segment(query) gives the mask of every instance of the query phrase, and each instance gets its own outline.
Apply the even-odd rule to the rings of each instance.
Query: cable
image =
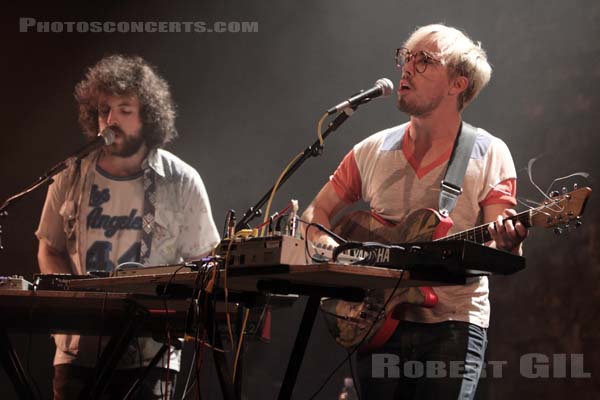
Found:
[[[204,327],[202,330],[202,340],[200,337],[200,298],[202,294],[202,290],[206,288],[210,283],[212,291],[212,286],[216,277],[216,269],[215,264],[218,264],[218,260],[212,259],[212,266],[209,261],[205,262],[199,270],[195,280],[194,293],[197,293],[192,300],[192,307],[194,314],[191,321],[197,321],[194,330],[194,356],[193,369],[195,373],[195,379],[192,388],[196,387],[196,398],[200,400],[200,374],[203,363],[203,358],[205,350],[206,330]],[[184,394],[184,398],[191,392],[191,388],[187,393]],[[207,313],[203,313],[202,316],[205,317]],[[209,271],[210,267],[213,270]],[[204,305],[207,305],[205,300]]]
[[[357,384],[359,383],[356,377],[351,355],[350,357],[349,355],[348,360],[350,371],[353,381],[354,388],[356,392],[358,399],[358,400],[362,400],[361,392],[358,388]]]
[[[145,265],[141,263],[133,261],[128,261],[117,265],[117,266],[114,270],[110,275],[110,276],[114,277],[115,275],[116,277],[118,272],[124,270],[123,266],[124,267],[132,267],[141,268],[145,267]]]
[[[323,123],[328,116],[329,115],[326,111],[319,120],[317,126],[317,136],[319,140],[319,145],[322,147],[324,143],[324,139],[322,135],[322,127]]]
[[[181,265],[171,274],[171,275],[166,285],[164,286],[162,296],[166,296],[168,287],[169,287],[177,273],[182,269],[189,266],[185,263]],[[165,308],[166,306],[166,299],[165,301]],[[166,312],[166,307],[165,310]]]
[[[247,322],[250,310],[245,308],[244,312],[244,316],[240,333],[236,352],[234,360],[233,369],[232,380],[232,384],[235,383],[235,380],[239,358],[240,353],[245,333],[246,324]]]
[[[165,332],[167,339],[168,350],[167,351],[166,369],[165,386],[165,395],[168,400],[170,397],[169,385],[170,377],[170,367],[171,345],[170,323],[169,318],[169,313],[167,293],[168,288],[171,284],[177,273],[182,269],[188,265],[184,263],[173,272],[164,288],[162,293],[164,305],[165,313]],[[162,392],[162,384],[161,387]],[[163,365],[164,368],[164,362]]]
[[[168,348],[167,353],[166,367],[165,390],[165,397],[170,398],[169,384],[170,378],[170,371],[171,343],[171,338],[169,314],[167,291],[173,280],[178,272],[182,269],[188,266],[188,264],[184,263],[175,270],[170,277],[166,285],[164,286],[162,295],[163,299],[165,314],[165,336],[166,334]],[[161,386],[161,392],[162,390],[162,384]],[[164,361],[163,366],[164,368]]]
[[[190,390],[189,385],[191,378],[192,373],[194,370],[192,367],[196,361],[196,353],[194,352],[192,360],[190,364],[190,366],[185,385],[183,391],[182,400],[184,400]]]
[[[232,239],[229,244],[225,258],[215,257],[208,259],[202,259],[205,261],[202,266],[198,271],[194,286],[194,290],[196,294],[192,300],[191,308],[193,313],[197,316],[196,320],[200,320],[200,317],[207,318],[211,314],[208,312],[209,302],[216,302],[216,296],[210,296],[217,288],[219,282],[218,273],[226,270],[227,262],[233,241]],[[206,348],[223,353],[227,351],[215,347],[209,343],[207,338],[208,332],[205,327],[208,326],[208,321],[195,323],[194,344],[194,356],[184,391],[182,399],[185,399],[195,388],[198,400],[200,397],[200,384],[201,374]],[[219,334],[216,330],[216,323],[212,322],[213,335]],[[217,267],[222,264],[225,263],[225,267],[221,269]],[[193,371],[196,378],[191,378]],[[216,310],[215,303],[212,310]],[[234,339],[230,339],[232,344]]]
[[[288,164],[283,170],[279,176],[271,192],[266,208],[265,213],[265,217],[263,222],[268,222],[271,205],[274,198],[276,192],[283,178],[287,173],[289,169],[299,158],[303,156],[303,152],[296,155]],[[264,236],[265,227],[263,226],[260,233],[260,236]]]
[[[209,298],[206,294],[211,294],[214,289],[214,286],[203,291],[199,287],[201,286],[206,287],[213,284],[217,279],[217,274],[218,268],[214,265],[209,265],[210,262],[219,264],[217,262],[223,259],[213,260],[204,264],[205,268],[199,270],[196,278],[194,290],[197,295],[191,300],[196,302],[196,307],[192,307],[192,308],[199,321],[200,316],[205,317],[209,315],[207,305]],[[200,323],[197,323],[195,329],[195,333],[193,339],[196,345],[200,344],[205,347],[209,348],[214,351],[225,353],[226,351],[213,346],[208,343],[205,339],[199,340],[199,329]],[[205,293],[202,313],[200,311],[200,299],[203,293]],[[206,269],[211,269],[211,277],[207,279],[207,274]],[[206,322],[201,325],[206,326]],[[206,331],[205,327],[202,331]]]
[[[330,260],[315,251],[314,255],[310,253],[309,244],[309,240],[305,239],[304,243],[305,251],[305,256],[307,256],[311,261],[319,263],[322,263],[330,261]],[[310,224],[309,224],[306,229],[306,235],[308,238],[308,233],[311,227],[316,225]]]
[[[284,216],[285,216],[287,212],[292,206],[291,201],[287,206],[278,212],[277,212],[268,218],[273,218],[273,221],[277,220],[278,220]],[[265,221],[267,222],[262,222],[262,223],[255,227],[255,229],[260,229],[266,225],[272,222],[272,221]]]
[[[223,227],[222,237],[225,238],[229,237],[229,226],[232,220],[233,217],[234,219],[235,212],[233,209],[229,209],[226,214],[224,228]]]
[[[226,321],[231,348],[233,350],[234,343],[233,336],[233,330],[231,324],[231,318],[229,312],[228,286],[228,267],[231,248],[234,241],[232,237],[229,243],[225,259],[224,272],[224,295],[225,305]],[[216,314],[216,308],[215,311]]]
[[[334,262],[335,262],[340,254],[346,251],[356,249],[363,250],[369,254],[361,260],[356,261],[351,264],[355,265],[377,265],[377,256],[375,252],[381,249],[394,249],[402,251],[405,251],[405,248],[399,245],[390,245],[377,242],[346,242],[336,247],[333,251],[332,257]]]
[[[386,301],[373,321],[367,332],[363,337],[359,343],[349,351],[347,356],[341,363],[337,365],[334,369],[326,378],[318,389],[309,399],[312,400],[320,393],[327,384],[332,377],[347,361],[364,343],[366,339],[370,334],[374,327],[376,322],[380,319],[386,308],[394,296],[399,287],[399,286],[403,279],[404,273],[403,269],[394,288],[389,297]]]
[[[298,217],[298,221],[303,223],[309,226],[311,226],[311,225],[316,227],[323,232],[327,233],[330,236],[339,244],[340,243],[345,243],[348,241],[347,240],[343,238],[331,230],[331,229],[327,228],[321,224],[306,221],[299,218]],[[308,235],[306,235],[307,237],[308,239]]]
[[[200,356],[196,361],[197,373],[196,388],[197,394],[197,398],[200,399],[200,374],[204,365],[204,361],[207,347],[203,345],[200,349]],[[207,334],[205,330],[203,333],[203,341],[206,341],[206,338]]]
[[[384,246],[378,243],[370,242],[348,242],[338,246],[333,250],[332,255],[333,262],[337,262],[340,254],[347,251],[357,249],[366,252],[366,256],[359,260],[352,262],[353,265],[373,265],[376,260],[376,256],[373,252]]]
[[[199,302],[200,291],[198,287],[199,282],[208,275],[204,268],[201,272],[200,268],[196,277],[194,291],[196,294],[192,300],[192,309],[193,313],[192,317],[192,322],[195,322],[194,333],[194,356],[195,364],[194,362],[193,367],[195,374],[195,381],[197,384],[200,380],[198,360],[195,356],[199,354],[199,330],[200,332],[199,323]],[[197,397],[199,400],[200,396],[199,390],[197,390]],[[204,284],[201,286],[206,287]],[[198,387],[196,384],[196,388]]]
[[[345,239],[338,235],[334,232],[320,224],[309,222],[303,220],[298,218],[298,221],[307,225],[305,232],[305,238],[304,242],[305,252],[305,256],[309,257],[313,261],[318,263],[322,263],[330,261],[317,253],[313,254],[310,253],[309,245],[308,234],[311,227],[315,227],[324,232],[330,236],[338,243],[347,243],[346,239]],[[316,257],[315,254],[319,256],[321,257]]]

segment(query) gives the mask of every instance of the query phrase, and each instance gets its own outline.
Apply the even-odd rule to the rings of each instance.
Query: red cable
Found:
[[[286,206],[286,207],[275,214],[276,216],[273,221],[280,218],[284,216],[284,213],[288,211],[292,206],[292,204],[291,203]],[[255,229],[259,229],[266,225],[271,221],[268,220],[255,227]]]

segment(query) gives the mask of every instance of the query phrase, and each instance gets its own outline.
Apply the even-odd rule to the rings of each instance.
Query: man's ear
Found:
[[[469,84],[469,79],[463,76],[460,75],[453,78],[452,79],[450,87],[448,94],[457,95],[458,95],[463,92],[468,88]]]

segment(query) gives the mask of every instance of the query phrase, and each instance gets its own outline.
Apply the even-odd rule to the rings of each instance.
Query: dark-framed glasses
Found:
[[[441,61],[429,53],[424,51],[412,52],[406,48],[397,48],[395,58],[396,66],[400,69],[402,69],[404,65],[414,60],[414,66],[415,70],[419,73],[424,73],[429,65],[436,64],[441,64]]]

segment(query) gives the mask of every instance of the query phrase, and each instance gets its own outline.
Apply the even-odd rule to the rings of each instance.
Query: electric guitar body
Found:
[[[331,299],[323,300],[322,306],[328,315],[335,315],[334,335],[338,343],[345,347],[350,348],[360,345],[361,352],[375,349],[383,345],[392,335],[397,328],[403,315],[404,305],[410,304],[431,307],[436,306],[438,299],[432,287],[410,287],[406,288],[379,290],[369,290],[365,299],[360,303]],[[371,212],[365,211],[357,211],[343,216],[333,229],[337,234],[349,240],[359,242],[400,243],[429,241],[444,237],[452,225],[451,219],[440,215],[436,210],[422,209],[411,214],[400,224],[395,224]],[[381,312],[383,306],[386,310]]]
[[[408,288],[377,290],[369,290],[364,300],[360,303],[349,302],[333,299],[323,299],[321,306],[329,322],[336,340],[339,344],[347,348],[359,346],[361,351],[373,350],[383,345],[392,335],[399,325],[405,309],[408,305],[415,306],[434,307],[439,300],[432,287],[414,287]],[[372,212],[360,211],[351,213],[341,218],[333,229],[337,234],[351,241],[364,242],[377,242],[389,244],[463,239],[482,244],[491,240],[486,224],[448,236],[447,234],[453,223],[451,219],[443,216],[433,209],[420,209],[410,214],[399,224],[393,223]],[[507,218],[514,222],[519,221],[527,227],[568,227],[573,221],[576,227],[581,224],[580,216],[592,191],[588,186],[549,198],[540,206]]]

